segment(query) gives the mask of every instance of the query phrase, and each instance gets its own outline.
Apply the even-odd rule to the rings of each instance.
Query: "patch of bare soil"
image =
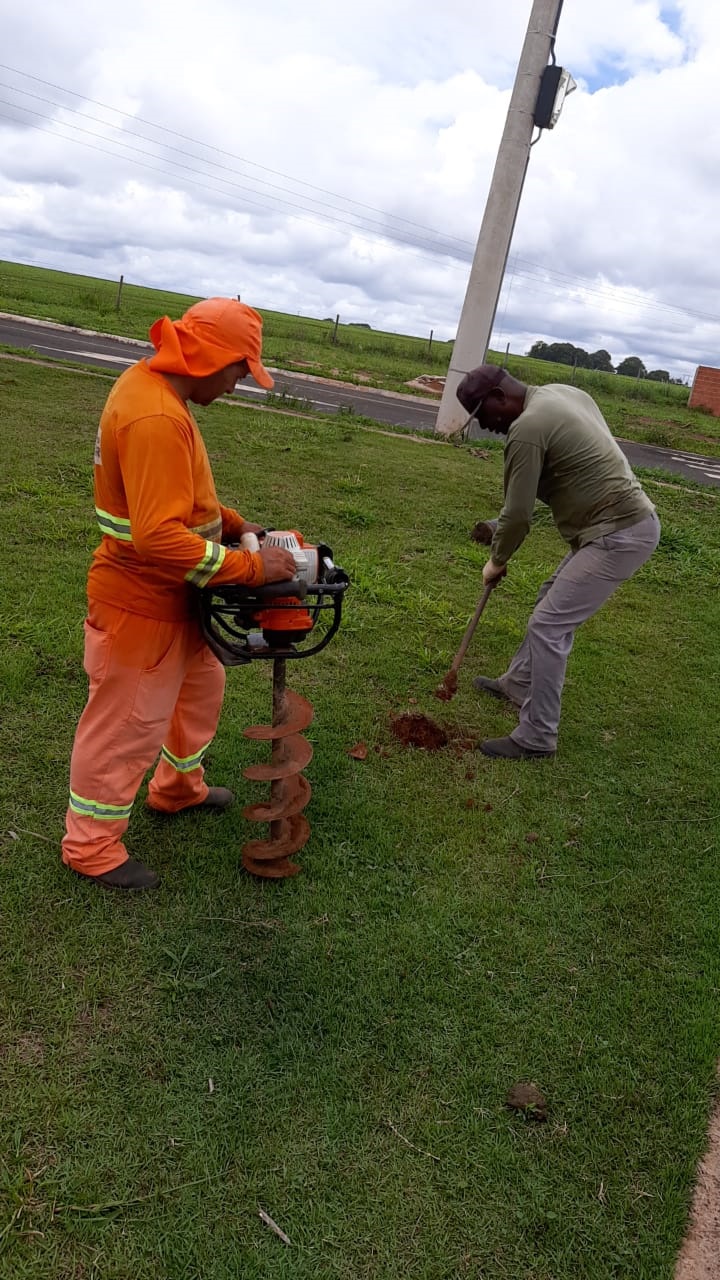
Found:
[[[442,395],[445,383],[445,378],[441,376],[424,375],[420,375],[413,380],[406,383],[407,386],[437,395]]]
[[[713,444],[717,442],[718,437],[701,433],[692,429],[692,424],[678,420],[669,420],[659,423],[657,419],[647,416],[635,415],[627,419],[628,425],[657,427],[662,426],[682,432],[687,437],[701,442]]]
[[[677,1260],[674,1280],[717,1280],[720,1263],[720,1104],[718,1104],[711,1120],[707,1152],[698,1170],[698,1177],[691,1212],[688,1232]]]
[[[417,747],[427,750],[437,750],[445,746],[448,740],[447,734],[443,728],[430,718],[418,713],[406,713],[391,717],[390,724],[392,733],[403,745]]]
[[[713,436],[700,433],[694,431],[686,430],[685,433],[686,437],[703,443],[717,444],[718,440],[717,436]]]
[[[23,1066],[34,1066],[42,1064],[45,1058],[45,1046],[41,1037],[32,1031],[20,1035],[14,1047],[17,1059]]]
[[[447,747],[457,756],[461,756],[467,752],[474,751],[477,737],[469,736],[468,731],[459,726],[445,728],[432,719],[420,713],[403,713],[390,717],[390,726],[392,734],[402,745],[434,751]]]

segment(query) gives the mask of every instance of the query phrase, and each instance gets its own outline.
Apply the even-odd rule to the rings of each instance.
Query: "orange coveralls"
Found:
[[[102,414],[96,442],[94,477],[96,514],[103,537],[93,557],[88,580],[89,609],[85,625],[85,667],[89,680],[89,699],[78,725],[71,760],[70,799],[61,854],[66,864],[87,875],[104,874],[129,857],[122,841],[136,794],[149,767],[161,755],[148,788],[151,807],[170,813],[202,802],[208,794],[201,759],[216,731],[224,692],[225,670],[207,647],[193,613],[190,584],[242,582],[257,585],[265,579],[259,554],[228,549],[221,543],[239,539],[244,518],[219,504],[204,441],[187,406],[162,376],[142,361],[119,376]]]

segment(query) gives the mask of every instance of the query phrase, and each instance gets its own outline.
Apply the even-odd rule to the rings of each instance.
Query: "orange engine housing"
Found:
[[[264,610],[256,615],[256,622],[262,630],[265,639],[269,641],[269,634],[274,637],[290,635],[290,639],[303,639],[311,631],[314,624],[309,612],[297,597],[281,597],[275,601],[273,607]],[[277,639],[277,643],[284,643],[284,640]]]
[[[264,638],[269,645],[278,647],[304,639],[314,627],[314,619],[297,596],[277,597],[271,606],[256,614],[256,623],[262,630]],[[306,543],[298,530],[274,531],[266,535],[266,544],[282,546],[291,551],[296,560],[298,577],[307,583],[317,581],[318,563],[318,551],[316,546]]]

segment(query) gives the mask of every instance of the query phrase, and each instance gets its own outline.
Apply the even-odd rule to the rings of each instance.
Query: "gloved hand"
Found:
[[[482,571],[482,577],[484,586],[496,585],[502,578],[506,576],[507,570],[507,565],[497,565],[491,557],[486,563]]]

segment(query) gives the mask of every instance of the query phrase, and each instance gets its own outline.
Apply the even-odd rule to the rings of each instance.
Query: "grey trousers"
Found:
[[[519,724],[510,736],[520,745],[540,751],[554,751],[556,747],[567,661],[577,628],[598,611],[621,583],[629,579],[651,556],[660,539],[660,522],[654,512],[638,523],[600,538],[567,555],[540,589],[523,641],[498,684],[519,708]]]

